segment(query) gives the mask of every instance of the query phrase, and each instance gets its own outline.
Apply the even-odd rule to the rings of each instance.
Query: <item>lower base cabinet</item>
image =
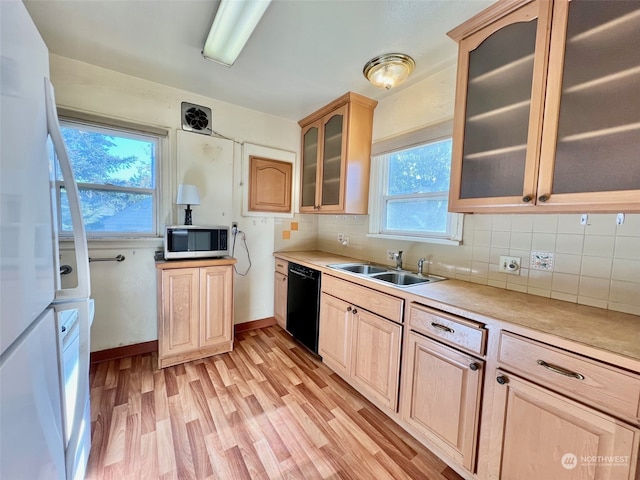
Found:
[[[189,262],[183,262],[169,265],[165,262],[157,265],[158,271],[159,303],[158,337],[159,349],[158,361],[161,368],[233,350],[233,264],[221,265],[185,267]]]
[[[358,306],[322,292],[321,296],[320,313],[319,353],[329,367],[367,395],[377,400],[379,404],[396,412],[397,406],[402,329],[400,325],[365,310]]]
[[[480,403],[484,366],[484,362],[450,347],[439,343],[414,332],[409,332],[407,337],[406,358],[403,364],[402,402],[400,408],[401,417],[421,435],[438,446],[451,457],[470,471],[474,471],[477,445]]]
[[[565,480],[632,480],[637,477],[636,472],[640,439],[640,430],[601,412],[508,373],[498,371],[494,399],[494,412],[500,412],[494,420],[499,428],[493,431],[492,442],[500,458],[497,462],[499,471],[493,478],[504,480],[535,480],[542,479]]]

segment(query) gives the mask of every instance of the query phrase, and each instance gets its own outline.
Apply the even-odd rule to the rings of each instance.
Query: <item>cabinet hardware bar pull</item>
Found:
[[[581,374],[567,370],[563,368],[553,365],[549,364],[542,360],[537,360],[537,364],[538,364],[547,369],[551,371],[562,375],[580,380],[583,380],[585,377]]]
[[[89,258],[89,262],[108,262],[110,261],[121,262],[125,260],[125,256],[123,255],[117,255],[116,257],[112,258]]]
[[[454,330],[444,325],[433,322],[431,322],[431,326],[440,330],[442,330],[449,333],[454,333]]]

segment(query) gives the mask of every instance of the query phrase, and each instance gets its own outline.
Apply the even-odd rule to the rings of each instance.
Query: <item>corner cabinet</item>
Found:
[[[373,117],[373,112],[378,102],[350,92],[298,122],[302,129],[300,200],[300,213],[323,213],[368,214],[368,195]]]
[[[161,368],[233,350],[233,265],[236,259],[209,259],[211,260],[169,261],[156,263],[158,274],[158,342],[159,346],[158,363]]]
[[[636,1],[598,2],[583,0],[503,0],[448,33],[459,45],[458,71],[454,126],[454,138],[449,209],[456,212],[531,212],[640,211],[640,164],[637,153],[640,136],[640,110],[636,106],[640,93],[640,55],[636,46],[640,41],[640,3]]]

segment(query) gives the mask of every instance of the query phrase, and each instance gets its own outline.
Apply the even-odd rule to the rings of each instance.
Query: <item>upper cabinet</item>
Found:
[[[373,118],[373,112],[378,102],[350,92],[298,122],[302,129],[302,144],[300,213],[325,213],[368,214],[368,195]]]
[[[449,33],[459,44],[458,70],[450,199],[450,210],[458,212],[533,212],[640,211],[640,109],[636,100],[640,95],[640,52],[634,47],[640,43],[640,1],[597,2],[582,0],[503,0]]]

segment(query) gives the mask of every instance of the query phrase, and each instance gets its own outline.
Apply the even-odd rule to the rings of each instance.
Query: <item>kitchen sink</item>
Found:
[[[405,287],[427,283],[431,283],[443,280],[446,278],[430,275],[421,275],[406,271],[398,271],[385,267],[363,263],[348,263],[346,264],[336,264],[328,265],[328,267],[356,274],[365,276],[369,278],[401,287]]]
[[[439,281],[443,280],[445,278],[428,275],[427,276],[415,274],[407,272],[386,272],[373,275],[370,278],[390,283],[399,286],[408,286]]]
[[[328,265],[331,267],[342,270],[350,272],[355,273],[366,275],[370,275],[389,271],[386,267],[381,267],[368,264],[339,264],[337,265]]]

